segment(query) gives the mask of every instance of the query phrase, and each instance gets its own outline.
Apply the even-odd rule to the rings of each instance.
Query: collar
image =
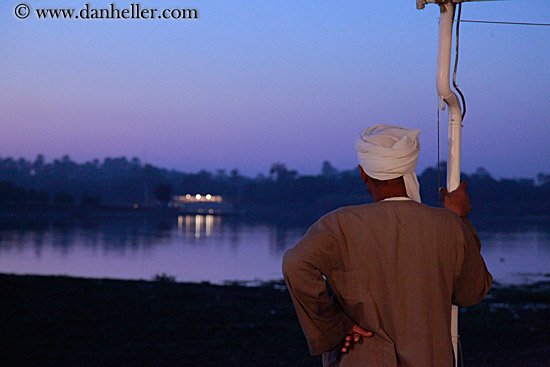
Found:
[[[401,201],[412,200],[411,198],[407,197],[391,197],[389,198],[384,199],[381,201]]]

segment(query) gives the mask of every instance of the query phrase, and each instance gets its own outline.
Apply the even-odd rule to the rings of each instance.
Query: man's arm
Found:
[[[319,222],[311,228],[303,239],[293,248],[287,251],[283,259],[283,274],[304,333],[306,337],[311,355],[317,355],[333,349],[339,345],[352,329],[355,323],[346,315],[338,304],[329,296],[323,275],[335,257],[334,250],[337,245],[335,236],[324,230]]]
[[[461,217],[463,227],[464,241],[464,247],[462,263],[459,276],[454,280],[453,303],[459,306],[466,307],[480,302],[488,292],[492,283],[492,278],[480,253],[481,245],[479,237],[473,225],[467,218],[472,208],[468,195],[466,192],[467,182],[461,182],[458,188],[454,191],[450,193],[445,189],[441,190],[443,197],[443,201],[445,208],[453,211]]]
[[[489,272],[483,259],[480,253],[481,245],[478,235],[474,227],[467,218],[462,217],[464,236],[464,257],[460,274],[455,280],[453,296],[453,303],[459,306],[464,307],[470,306],[481,302],[490,289],[492,282],[492,276]]]

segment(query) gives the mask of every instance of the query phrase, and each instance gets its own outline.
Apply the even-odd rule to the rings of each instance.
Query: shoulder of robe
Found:
[[[449,209],[436,207],[425,206],[430,209],[431,214],[433,217],[434,224],[436,223],[443,228],[458,233],[468,233],[467,227],[459,215]]]
[[[345,221],[353,217],[362,216],[368,212],[373,210],[377,207],[378,203],[368,203],[366,204],[356,205],[340,207],[326,214],[318,220],[318,222],[333,223],[338,222]]]

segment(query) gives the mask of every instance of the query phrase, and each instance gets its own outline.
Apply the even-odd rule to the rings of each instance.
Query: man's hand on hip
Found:
[[[346,353],[352,348],[354,344],[359,342],[363,337],[372,337],[373,333],[364,329],[356,324],[355,324],[346,336],[344,340],[344,343],[340,350],[342,353]]]

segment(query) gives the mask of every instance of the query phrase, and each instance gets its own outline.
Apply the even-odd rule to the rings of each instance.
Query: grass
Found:
[[[224,286],[158,281],[154,282],[86,279],[57,277],[0,275],[0,366],[202,366],[321,366],[320,358],[309,356],[305,342],[286,289],[280,282],[251,287],[234,284]],[[550,286],[541,284],[522,288],[495,288],[481,304],[462,311],[460,316],[462,341],[466,366],[548,366],[545,356],[550,351],[547,345],[550,316]]]

